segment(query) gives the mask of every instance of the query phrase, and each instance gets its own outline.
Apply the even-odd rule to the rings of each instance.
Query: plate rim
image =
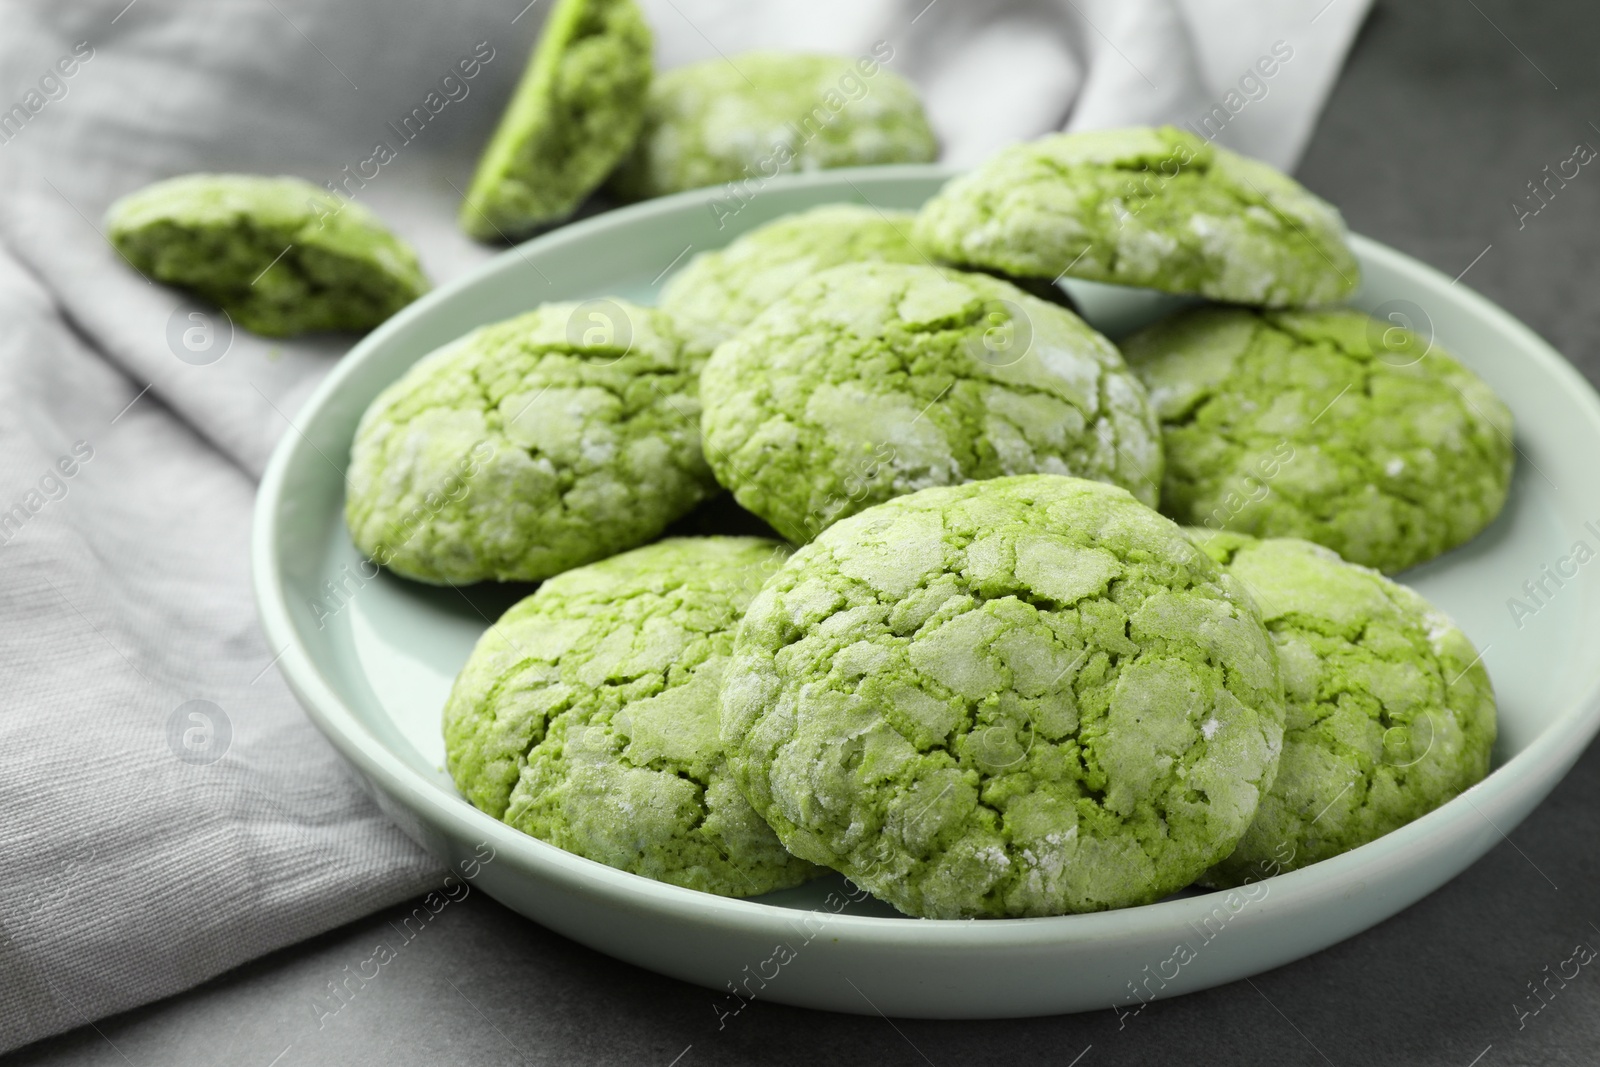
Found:
[[[298,427],[313,422],[370,354],[434,306],[514,266],[531,244],[546,252],[643,219],[710,202],[720,193],[714,186],[620,207],[545,232],[500,253],[412,303],[354,344],[309,395],[278,442],[260,481],[252,518],[251,569],[258,615],[270,648],[283,647],[276,666],[308,717],[354,769],[409,810],[450,835],[486,841],[518,867],[626,907],[643,908],[682,921],[762,933],[804,911],[748,899],[722,897],[653,880],[585,858],[516,830],[456,797],[448,797],[387,747],[339,696],[312,658],[291,617],[278,556],[277,523],[289,471],[305,448],[316,448]],[[1339,856],[1261,881],[1288,910],[1317,905],[1320,884],[1359,881],[1420,848],[1429,852],[1469,835],[1469,821],[1481,817],[1504,838],[1505,834],[1472,799],[1493,796],[1496,808],[1538,803],[1565,775],[1600,727],[1600,676],[1522,750],[1463,793],[1403,827]],[[1025,946],[1035,949],[1160,936],[1173,925],[1212,912],[1217,899],[1237,890],[1219,890],[1122,909],[1056,916],[974,920],[865,916],[841,912],[829,915],[829,930],[838,940],[931,951],[982,944],[997,949]],[[1517,339],[1518,347],[1565,384],[1600,439],[1600,397],[1577,369],[1533,330],[1489,299],[1409,255],[1353,232],[1348,240],[1360,261],[1383,261],[1472,307]],[[937,164],[833,169],[774,178],[764,188],[838,187],[866,198],[856,181],[951,178],[963,169]]]

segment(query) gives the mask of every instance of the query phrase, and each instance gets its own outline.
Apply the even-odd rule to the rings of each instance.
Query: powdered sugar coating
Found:
[[[739,631],[723,688],[723,737],[736,778],[747,797],[794,854],[834,867],[908,914],[940,918],[1045,915],[1146,903],[1184,886],[1234,848],[1277,767],[1283,713],[1276,661],[1255,609],[1210,559],[1192,549],[1179,529],[1115,487],[1075,478],[1032,475],[929,489],[889,501],[840,522],[789,559],[752,604]]]
[[[1003,150],[972,171],[953,180],[921,210],[913,237],[948,263],[1052,280],[1061,275],[1271,307],[1316,305],[1337,301],[1355,290],[1361,277],[1338,211],[1280,172],[1176,128],[1134,128],[1051,135]]]
[[[1024,473],[1083,476],[1122,485],[1148,504],[1155,504],[1163,458],[1146,394],[1113,345],[1069,311],[1036,298],[999,279],[924,265],[861,262],[825,270],[797,286],[713,354],[702,376],[703,429],[707,462],[740,503],[797,544],[875,502],[929,487]]]

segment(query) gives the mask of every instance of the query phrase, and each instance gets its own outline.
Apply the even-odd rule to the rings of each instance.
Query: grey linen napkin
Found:
[[[104,243],[99,219],[111,200],[154,179],[196,170],[290,173],[337,185],[384,216],[418,251],[436,283],[456,277],[491,254],[455,232],[454,208],[551,0],[384,2],[109,0],[64,4],[0,0],[0,416],[0,639],[5,675],[0,736],[0,1051],[184,989],[244,961],[426,890],[443,872],[384,818],[291,700],[256,625],[247,566],[253,482],[309,392],[353,340],[340,335],[276,342],[229,330],[210,309],[134,275]],[[1287,167],[1296,159],[1366,5],[1212,0],[1032,0],[996,5],[973,0],[828,0],[775,4],[646,0],[662,67],[766,45],[857,54],[889,41],[895,68],[922,84],[950,161],[968,163],[1006,142],[1058,128],[1188,120],[1235,146]],[[1245,77],[1280,42],[1294,53],[1268,76]],[[393,159],[370,164],[380,143]]]

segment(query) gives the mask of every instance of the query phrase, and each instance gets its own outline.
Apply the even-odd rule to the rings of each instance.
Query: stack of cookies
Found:
[[[1190,885],[1233,886],[1330,857],[1387,833],[1457,795],[1487,773],[1495,731],[1494,691],[1469,639],[1420,596],[1385,576],[1441,554],[1478,534],[1504,505],[1512,468],[1511,415],[1485,384],[1427,339],[1336,304],[1360,284],[1338,212],[1283,175],[1173,128],[1057,135],[1009,149],[947,186],[914,215],[843,203],[776,220],[684,265],[650,309],[618,299],[551,305],[474,332],[427,358],[373,402],[354,440],[347,513],[357,546],[401,576],[427,582],[544,581],[482,637],[443,711],[450,772],[471,803],[534,836],[620,869],[717,894],[754,896],[836,870],[909,915],[941,918],[1051,915],[1145,904]],[[1114,345],[1079,317],[1057,282],[1069,277],[1190,295],[1192,304]],[[659,538],[693,510],[712,535]]]

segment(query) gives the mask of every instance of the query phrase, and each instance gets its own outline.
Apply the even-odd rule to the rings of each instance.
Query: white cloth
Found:
[[[100,216],[113,198],[158,178],[198,170],[287,173],[342,182],[416,246],[434,281],[450,280],[491,254],[454,230],[457,195],[515,82],[550,0],[319,3],[314,0],[82,0],[69,4],[0,0],[0,439],[0,636],[5,676],[0,748],[0,1050],[175,992],[249,959],[422,891],[442,872],[383,818],[292,701],[256,628],[246,565],[253,481],[310,389],[352,340],[348,337],[272,342],[239,332],[222,358],[208,363],[181,343],[197,305],[129,271],[99,234]],[[1087,0],[804,0],[776,5],[729,0],[645,0],[662,68],[760,46],[865,54],[880,40],[894,49],[889,65],[921,84],[949,161],[970,164],[1002,144],[1050,130],[1221,117],[1222,141],[1286,167],[1296,160],[1367,4],[1360,0]],[[382,141],[398,154],[360,187],[349,177]],[[418,106],[436,113],[409,143],[390,128]],[[1250,73],[1279,46],[1273,77]],[[470,80],[459,77],[459,61],[482,59]]]

